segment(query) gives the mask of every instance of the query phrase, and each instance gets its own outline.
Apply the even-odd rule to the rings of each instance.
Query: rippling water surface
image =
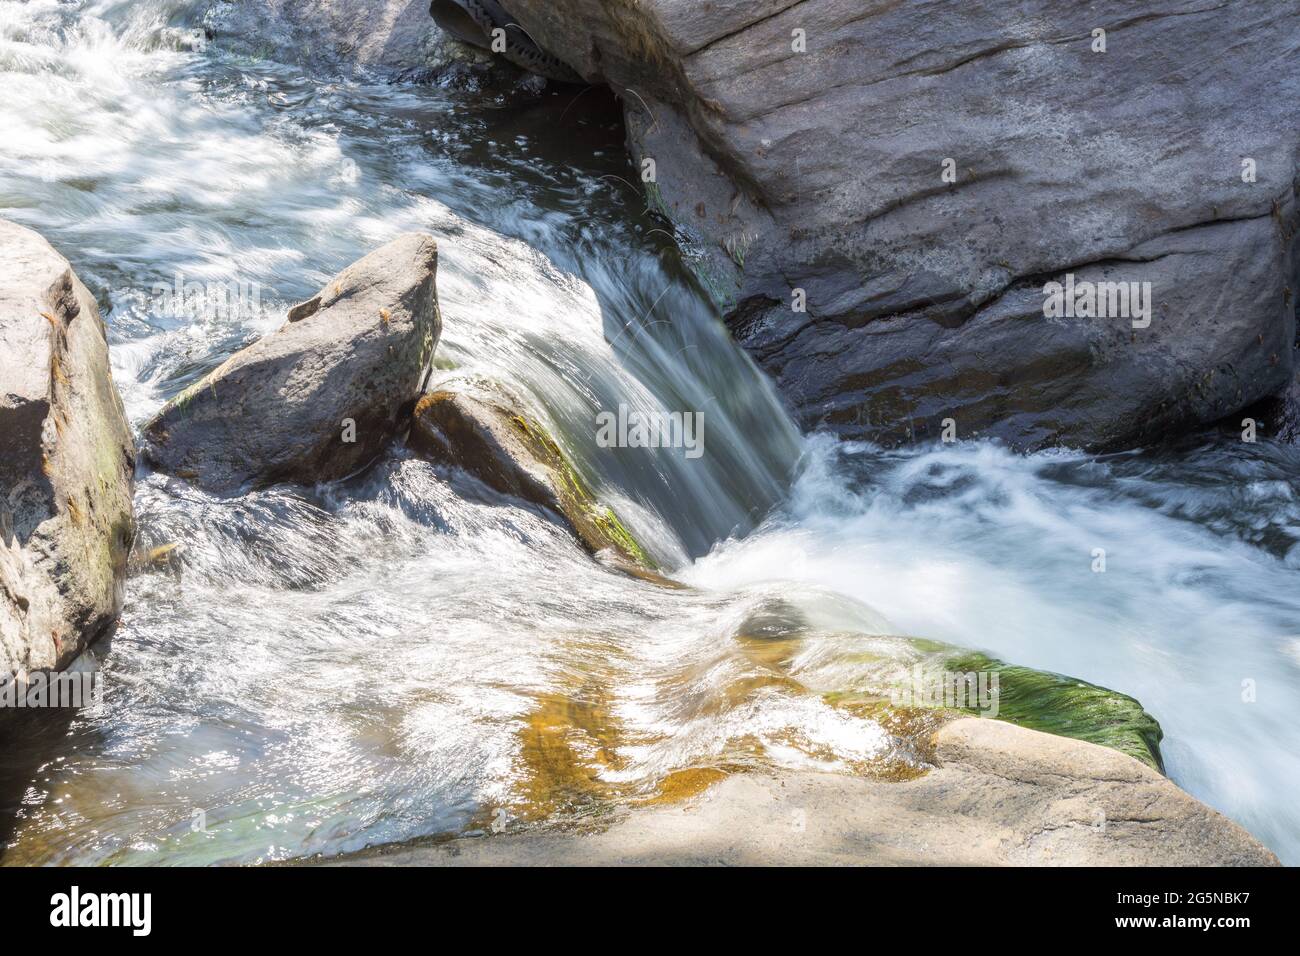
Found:
[[[1294,445],[1211,443],[1156,454],[1015,456],[979,443],[895,452],[799,436],[769,387],[685,276],[672,243],[631,186],[617,113],[595,93],[499,97],[350,75],[306,58],[283,28],[191,46],[204,2],[0,3],[0,214],[42,231],[99,297],[110,330],[114,375],[137,428],[170,396],[263,333],[339,268],[402,231],[421,228],[440,239],[441,374],[479,373],[506,380],[550,426],[600,493],[687,590],[667,590],[609,572],[542,516],[396,450],[368,474],[328,487],[274,489],[223,502],[156,475],[141,475],[136,502],[143,542],[185,544],[177,566],[133,576],[123,621],[104,657],[106,707],[0,753],[2,862],[244,862],[338,853],[376,843],[510,826],[690,793],[729,771],[765,764],[893,774],[915,763],[905,744],[865,715],[830,704],[826,694],[869,686],[881,667],[913,659],[911,633],[988,651],[1018,663],[1069,673],[1137,696],[1164,725],[1167,769],[1180,784],[1243,823],[1290,862],[1300,862],[1300,735],[1295,726],[1300,660],[1300,454]],[[706,455],[689,461],[681,451],[595,448],[595,413],[622,403],[644,410],[703,410]],[[158,298],[175,280],[257,285],[258,301],[173,315]],[[1106,549],[1107,572],[1093,573],[1093,549]]]

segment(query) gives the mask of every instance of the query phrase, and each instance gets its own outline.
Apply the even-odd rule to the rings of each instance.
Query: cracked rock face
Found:
[[[145,426],[143,452],[152,465],[215,494],[234,494],[245,488],[284,482],[314,483],[343,477],[368,465],[392,439],[409,427],[410,413],[426,381],[441,327],[436,291],[437,245],[429,235],[409,232],[339,272],[315,297],[290,309],[286,325],[239,352],[172,401]]]
[[[24,672],[63,669],[115,623],[122,606],[127,559],[133,535],[132,487],[136,451],[111,374],[104,328],[93,296],[77,278],[68,262],[35,232],[0,219],[0,684]]]
[[[1292,376],[1298,270],[1296,255],[1300,66],[1293,49],[1300,9],[1263,0],[1154,0],[1137,11],[1126,1],[1019,0],[1003,4],[842,0],[720,0],[691,4],[660,0],[510,0],[506,5],[537,43],[593,82],[608,82],[624,97],[633,156],[656,160],[650,199],[705,249],[697,270],[740,340],[776,379],[805,425],[887,442],[937,436],[949,417],[959,437],[996,436],[1024,449],[1062,443],[1100,449],[1137,444],[1228,415],[1285,387]],[[1103,314],[1045,316],[1045,286],[1113,281],[1150,298],[1146,317],[1132,315],[1113,299]]]

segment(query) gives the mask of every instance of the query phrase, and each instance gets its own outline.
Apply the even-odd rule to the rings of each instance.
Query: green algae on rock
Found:
[[[923,707],[1005,721],[1036,730],[1098,744],[1122,752],[1163,773],[1163,762],[1159,746],[1164,733],[1156,719],[1134,698],[1123,693],[1062,674],[1010,664],[987,655],[924,639],[912,639],[911,643],[922,656],[907,663],[907,673],[882,674],[877,687],[890,697],[892,707]],[[868,698],[862,693],[828,694],[829,701],[839,704]]]
[[[931,731],[926,721],[916,721],[920,714],[947,714],[947,720],[970,714],[1110,747],[1163,772],[1159,745],[1163,730],[1135,698],[1073,677],[1007,663],[978,652],[931,639],[898,634],[887,620],[869,607],[841,595],[816,594],[816,603],[789,589],[784,593],[763,595],[736,626],[733,637],[752,644],[765,662],[789,674],[831,704],[883,723],[888,721],[898,725],[890,733],[919,754],[926,748],[920,734]],[[800,654],[808,639],[834,640],[843,648],[836,664],[823,670]]]
[[[459,467],[498,492],[519,498],[556,514],[570,526],[583,546],[594,555],[607,555],[620,570],[669,586],[680,586],[657,574],[657,565],[613,510],[603,505],[546,428],[524,411],[521,403],[497,383],[477,378],[450,381],[420,399],[415,409],[409,441],[411,447],[429,460]]]
[[[997,718],[1028,728],[1103,745],[1127,754],[1163,773],[1163,763],[1159,745],[1164,733],[1155,718],[1134,698],[1113,690],[1060,674],[1009,664],[977,652],[968,652],[944,660],[944,670],[957,673],[984,672],[998,675],[1000,685]]]

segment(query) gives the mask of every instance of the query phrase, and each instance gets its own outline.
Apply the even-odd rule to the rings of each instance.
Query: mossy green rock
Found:
[[[1000,684],[997,719],[1045,732],[1099,744],[1132,756],[1162,773],[1163,764],[1159,746],[1163,733],[1156,719],[1133,697],[1068,676],[1009,664],[977,652],[962,652],[957,656],[947,658],[942,665],[946,671],[957,673],[980,672],[997,673]],[[970,708],[961,708],[966,712],[977,713]]]

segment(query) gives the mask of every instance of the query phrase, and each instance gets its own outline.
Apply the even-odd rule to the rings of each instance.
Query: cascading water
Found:
[[[736,768],[777,764],[862,772],[909,755],[873,720],[829,704],[824,694],[861,685],[870,661],[910,659],[902,634],[921,634],[1134,693],[1164,724],[1167,767],[1177,782],[1241,822],[1292,863],[1300,860],[1300,818],[1289,795],[1300,776],[1289,682],[1300,677],[1298,449],[1266,444],[1096,458],[1065,453],[1022,457],[980,444],[895,452],[799,437],[767,384],[695,292],[631,186],[616,114],[560,95],[526,102],[374,81],[305,62],[277,24],[263,36],[190,47],[206,3],[0,2],[0,214],[38,229],[68,256],[107,314],[115,377],[136,427],[171,396],[261,333],[342,266],[404,230],[428,230],[440,240],[439,292],[446,323],[436,374],[479,374],[506,381],[544,419],[601,495],[688,590],[672,591],[615,574],[588,558],[561,528],[516,503],[487,497],[468,478],[395,451],[363,476],[317,489],[277,488],[222,502],[157,475],[141,476],[136,502],[143,541],[184,543],[180,570],[136,573],[121,625],[104,657],[107,704],[60,735],[0,753],[2,862],[214,862],[297,858],[684,793]],[[702,411],[706,451],[596,447],[596,414],[623,404],[642,411]],[[159,298],[178,281],[258,289],[232,306],[164,308]],[[1094,548],[1108,553],[1106,573],[1092,572]]]

